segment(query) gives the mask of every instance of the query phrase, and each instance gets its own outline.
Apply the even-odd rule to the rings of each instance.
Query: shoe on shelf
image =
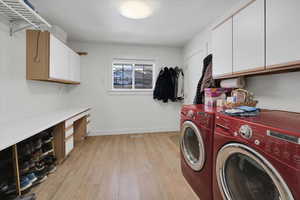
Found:
[[[33,183],[37,181],[38,180],[37,176],[33,173],[30,173],[26,176],[30,182]]]
[[[43,161],[38,161],[40,162],[36,162],[35,165],[35,170],[37,171],[41,171],[45,169],[45,165]]]
[[[48,175],[49,174],[51,174],[55,172],[57,168],[56,167],[54,164],[50,164],[52,165],[49,165],[46,167]]]
[[[31,145],[28,143],[20,145],[20,148],[17,149],[20,149],[20,153],[21,157],[30,156],[32,153],[33,152],[32,149]]]
[[[30,165],[29,162],[26,161],[24,162],[20,165],[20,170],[22,175],[23,174],[28,173],[30,169]]]
[[[53,152],[54,151],[52,145],[52,143],[45,143],[47,144],[43,144],[42,148],[42,152],[43,152],[42,156],[45,156]]]
[[[16,186],[15,181],[9,181],[5,183],[4,184],[3,187],[1,189],[2,191],[0,193],[1,194],[5,196],[8,196],[16,194],[17,190],[16,192]],[[4,186],[6,183],[7,185],[8,186]]]
[[[19,196],[13,199],[14,200],[36,200],[37,199],[35,194],[33,193],[28,195]]]
[[[20,181],[20,191],[23,191],[28,189],[32,186],[32,182],[30,181],[28,177],[22,177]]]
[[[28,161],[28,164],[30,169],[34,169],[35,167],[35,161],[32,159]]]
[[[35,163],[36,162],[40,161],[41,158],[43,153],[42,149],[39,149],[35,151],[32,155],[32,159]]]
[[[42,140],[44,144],[52,142],[53,138],[52,130],[48,130],[50,131],[46,131],[42,133]]]
[[[46,157],[42,160],[44,161],[46,165],[50,165],[55,164],[56,166],[56,161],[57,161],[56,157],[53,155],[49,155],[45,156]]]
[[[0,184],[0,193],[3,194],[7,192],[9,188],[8,184],[6,183],[8,182],[3,182],[1,183]]]
[[[48,177],[46,173],[45,175],[45,172],[37,172],[36,175],[38,179],[33,184],[33,186],[35,186],[45,181],[45,179],[46,181]]]
[[[40,137],[36,137],[33,141],[34,150],[36,150],[41,149],[42,145],[42,139]]]

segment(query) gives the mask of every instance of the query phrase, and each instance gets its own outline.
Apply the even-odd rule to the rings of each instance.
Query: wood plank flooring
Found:
[[[191,189],[185,181],[181,173],[178,139],[180,135],[173,133],[152,133],[154,134],[108,136],[90,137],[84,142],[78,145],[64,163],[58,167],[57,171],[53,174],[43,183],[32,190],[37,194],[38,200],[196,200],[198,199]]]

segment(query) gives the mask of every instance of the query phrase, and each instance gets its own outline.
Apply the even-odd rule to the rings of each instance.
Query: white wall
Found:
[[[82,84],[77,88],[70,89],[71,102],[75,105],[87,104],[93,107],[91,128],[93,135],[133,133],[168,131],[175,131],[179,130],[179,112],[181,105],[180,103],[170,103],[166,104],[152,100],[152,92],[128,93],[115,93],[110,91],[111,87],[111,66],[113,58],[142,59],[154,59],[156,62],[156,75],[159,71],[159,68],[165,66],[172,67],[177,66],[182,66],[182,54],[181,49],[176,48],[141,46],[128,45],[106,44],[78,43],[72,43],[74,49],[88,52],[88,56],[81,57],[81,70]]]
[[[194,96],[195,98],[198,83],[200,78],[202,74],[203,63],[203,59],[210,53],[211,49],[210,44],[211,46],[211,41],[210,43],[211,38],[209,33],[211,33],[208,31],[204,31],[197,35],[184,47],[183,52],[184,62],[185,84],[185,98],[184,103],[187,104],[193,104]]]
[[[26,81],[26,35],[24,31],[16,34],[12,37],[9,36],[8,26],[4,24],[0,23],[0,89],[1,93],[0,98],[0,123],[14,119],[22,118],[56,109],[61,108],[67,99],[66,92],[64,89],[65,85],[51,83],[32,81]]]
[[[300,112],[300,94],[297,93],[297,90],[300,86],[299,76],[300,78],[300,72],[293,72],[291,73],[280,74],[272,75],[268,75],[252,77],[247,77],[247,89],[255,94],[256,98],[259,102],[258,107],[262,108],[273,109],[288,110],[286,111]],[[199,56],[197,58],[198,52],[202,49],[207,49],[207,53],[212,53],[211,44],[211,30],[213,26],[214,26],[242,6],[250,1],[242,1],[241,3],[235,6],[229,11],[219,18],[214,22],[207,26],[206,30],[203,30],[193,38],[191,39],[189,43],[185,45],[183,52],[185,66],[186,68],[189,59],[195,58],[191,65],[194,65],[187,68],[193,68],[192,72],[188,72],[193,76],[187,79],[186,85],[190,84],[195,88],[195,80],[199,80],[201,75],[197,69],[198,66],[202,65],[202,61]],[[195,93],[194,88],[185,90],[188,94],[185,96],[193,96]],[[187,101],[189,100],[187,97]]]

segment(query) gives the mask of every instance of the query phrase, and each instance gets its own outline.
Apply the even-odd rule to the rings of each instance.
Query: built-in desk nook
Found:
[[[59,110],[49,113],[45,113],[42,115],[6,123],[1,125],[0,144],[0,180],[8,179],[2,182],[6,183],[8,188],[7,191],[11,196],[17,196],[29,190],[33,185],[27,183],[28,179],[38,180],[34,183],[39,184],[46,180],[48,174],[55,173],[56,165],[62,164],[65,159],[69,156],[78,143],[83,142],[89,132],[90,114],[90,108],[75,108],[73,109]]]

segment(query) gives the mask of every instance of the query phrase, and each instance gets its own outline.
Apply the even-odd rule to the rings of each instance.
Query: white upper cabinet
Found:
[[[260,69],[264,70],[265,66],[265,17],[265,5],[264,0],[256,0],[247,7],[236,14],[233,18],[233,72],[242,72]],[[279,0],[277,1],[283,1]]]
[[[266,0],[266,39],[267,37],[266,45],[266,63],[267,67],[272,67],[272,65],[279,65],[286,64],[292,62],[300,61],[300,29],[299,25],[300,13],[300,0]]]
[[[70,80],[76,82],[80,82],[80,57],[77,53],[70,49],[69,50],[69,56],[68,54],[69,58],[69,76]]]
[[[55,79],[69,81],[80,82],[80,56],[62,42],[56,38],[51,34],[50,37],[50,60],[49,75],[50,79]]]
[[[232,18],[230,18],[230,19],[223,23],[213,30],[212,34],[213,56],[213,77],[219,77],[224,75],[228,75],[232,74],[232,27]]]
[[[69,71],[68,67],[69,67],[68,53],[68,49],[64,43],[63,43],[51,34],[50,35],[50,46],[49,71],[49,75],[50,79],[69,80]]]

